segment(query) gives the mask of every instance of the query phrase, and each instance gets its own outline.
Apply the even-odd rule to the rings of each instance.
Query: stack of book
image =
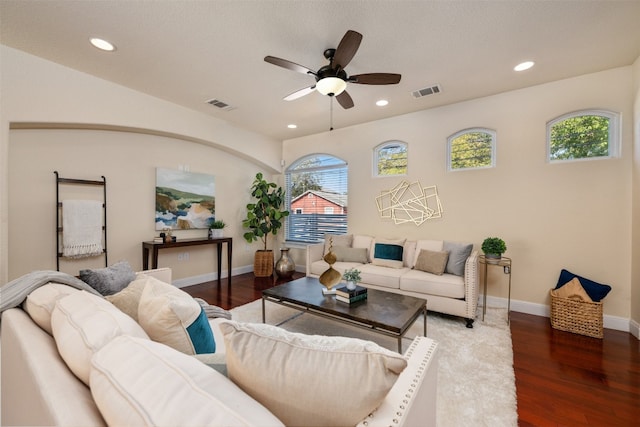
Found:
[[[358,302],[363,301],[367,299],[367,288],[360,286],[356,286],[356,288],[352,290],[347,289],[346,285],[336,289],[336,300],[344,303],[351,304]]]

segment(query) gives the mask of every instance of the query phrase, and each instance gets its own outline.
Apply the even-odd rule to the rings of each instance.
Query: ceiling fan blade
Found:
[[[379,85],[396,84],[400,82],[401,78],[401,74],[385,73],[370,73],[366,74],[353,75],[349,77],[349,81],[353,83],[362,84]]]
[[[345,91],[344,91],[335,97],[340,105],[345,109],[348,109],[354,107],[354,103],[352,99],[349,94]]]
[[[339,68],[344,69],[352,59],[357,51],[362,40],[362,34],[352,30],[348,30],[343,37],[336,50],[332,61],[332,65]]]
[[[279,58],[271,56],[266,56],[264,59],[265,61],[274,65],[278,66],[294,71],[305,74],[316,75],[315,71],[303,66],[284,59]]]
[[[310,93],[314,91],[315,91],[315,85],[309,87],[301,89],[295,92],[294,92],[283,98],[283,100],[287,101],[291,101],[297,99]]]

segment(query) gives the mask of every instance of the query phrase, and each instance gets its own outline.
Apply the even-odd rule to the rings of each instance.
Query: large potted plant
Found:
[[[502,255],[507,249],[505,242],[501,239],[497,237],[487,237],[483,242],[481,248],[484,253],[486,258],[488,262],[498,262],[502,256]]]
[[[243,236],[249,244],[259,239],[263,242],[263,249],[256,251],[254,259],[254,275],[258,277],[267,277],[272,275],[274,262],[273,251],[268,248],[268,238],[270,234],[276,235],[278,231],[283,225],[282,219],[289,215],[289,211],[281,209],[285,201],[285,192],[283,188],[272,182],[267,182],[263,177],[262,173],[257,173],[251,188],[251,195],[256,199],[255,202],[247,204],[247,216],[242,223],[244,228],[250,229]]]

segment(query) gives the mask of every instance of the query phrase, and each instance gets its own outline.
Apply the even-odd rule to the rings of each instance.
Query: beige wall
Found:
[[[614,286],[603,307],[606,314],[628,318],[630,314],[631,276],[631,218],[632,114],[633,98],[631,94],[632,74],[630,66],[402,116],[284,142],[283,152],[287,165],[309,153],[324,152],[340,157],[349,163],[349,231],[388,237],[430,238],[472,242],[478,247],[486,236],[500,236],[507,242],[507,255],[513,259],[513,298],[525,302],[548,305],[548,290],[554,286],[562,268]],[[602,108],[622,113],[622,158],[561,164],[547,164],[545,146],[546,122],[565,113],[586,108]],[[393,138],[409,143],[409,173],[406,179],[411,182],[418,180],[423,186],[437,185],[444,209],[444,218],[425,222],[420,228],[409,224],[397,225],[379,218],[374,199],[381,191],[392,188],[403,178],[372,178],[372,149],[380,143]],[[494,169],[457,172],[446,172],[446,139],[459,130],[477,126],[497,130],[497,163]],[[488,290],[491,295],[506,296],[501,281]]]
[[[175,169],[186,165],[192,171],[215,175],[216,217],[228,223],[225,235],[235,238],[233,266],[237,268],[252,265],[254,252],[245,250],[247,246],[242,238],[242,219],[256,165],[205,145],[164,137],[122,132],[79,130],[14,130],[10,132],[9,171],[10,192],[9,199],[9,279],[14,278],[37,269],[55,269],[55,177],[52,171],[57,170],[62,177],[99,180],[102,174],[107,180],[108,234],[109,263],[127,259],[136,271],[142,268],[141,242],[152,239],[157,233],[154,228],[156,167]],[[160,251],[160,266],[172,266],[175,279],[206,275],[215,271],[214,248],[203,246]],[[64,185],[60,187],[60,199],[84,198],[102,200],[101,188]],[[76,275],[80,268],[103,267],[103,258],[97,260],[61,262],[61,270]],[[207,230],[175,231],[178,238],[206,236]],[[178,259],[178,253],[189,252],[189,261]],[[223,275],[228,267],[223,261]]]
[[[632,239],[633,243],[632,250],[632,275],[631,304],[631,318],[634,323],[634,333],[640,339],[640,58],[638,58],[633,65],[634,93],[635,94],[634,105],[634,139],[633,162],[633,201],[633,216]]]
[[[223,211],[223,219],[235,225],[239,223],[238,211],[249,198],[249,187],[256,172],[260,171],[268,175],[276,173],[280,170],[281,142],[230,125],[223,121],[58,65],[7,47],[0,45],[0,222],[0,284],[34,267],[53,268],[53,205],[29,196],[36,193],[50,202],[55,190],[53,171],[57,169],[66,176],[105,175],[109,181],[109,192],[114,192],[109,204],[110,209],[118,209],[110,225],[110,260],[127,259],[136,266],[141,262],[140,242],[153,236],[152,217],[139,211],[135,221],[124,217],[122,206],[129,206],[128,202],[147,199],[153,190],[155,166],[176,167],[187,164],[195,172],[206,172],[216,174],[219,191],[218,204]],[[75,129],[87,127],[119,130],[123,132],[45,130],[33,131],[9,129],[25,123]],[[178,266],[174,277],[179,279],[211,268],[210,259],[203,261],[190,257],[189,267]],[[234,255],[234,268],[249,265],[254,247],[246,248],[245,242],[238,238]],[[26,177],[15,163],[27,165],[34,175]],[[23,219],[38,211],[36,223],[24,223]],[[241,236],[240,230],[233,229],[234,236]],[[144,205],[141,210],[154,209],[149,205]],[[122,163],[128,167],[123,175]],[[26,181],[34,187],[23,186]]]

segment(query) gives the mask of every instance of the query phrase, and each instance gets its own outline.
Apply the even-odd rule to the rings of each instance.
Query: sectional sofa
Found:
[[[438,240],[425,240],[391,239],[364,235],[325,235],[325,242],[307,246],[306,275],[312,277],[318,277],[330,267],[323,258],[330,248],[338,260],[331,266],[342,274],[348,269],[360,269],[362,280],[360,284],[369,288],[398,293],[426,299],[428,310],[462,317],[466,320],[466,326],[472,328],[476,315],[478,300],[478,252],[473,250],[473,244]]]
[[[2,425],[93,426],[111,425],[276,426],[282,425],[335,424],[330,417],[352,415],[364,411],[364,415],[346,425],[369,426],[436,426],[437,343],[427,337],[416,337],[404,356],[378,347],[373,343],[342,337],[317,337],[290,333],[271,325],[240,323],[221,318],[208,319],[215,342],[215,353],[188,355],[196,346],[180,351],[145,334],[150,329],[141,329],[142,319],[135,320],[124,313],[128,308],[81,290],[68,290],[66,285],[55,285],[33,298],[31,302],[3,311],[1,325],[1,417]],[[140,281],[171,283],[171,270],[160,269],[139,273],[123,293]],[[385,384],[384,393],[374,392],[376,383]],[[373,389],[363,394],[363,377]],[[337,379],[346,385],[331,383],[332,371]],[[54,295],[54,301],[43,300],[42,294]],[[168,342],[176,337],[159,336],[158,340]],[[278,357],[286,357],[288,362],[277,363]],[[147,295],[150,284],[146,284],[142,293]],[[318,387],[308,387],[315,379]],[[317,396],[318,391],[326,390],[325,395]],[[363,409],[375,403],[376,408]],[[351,363],[344,358],[355,357]]]

